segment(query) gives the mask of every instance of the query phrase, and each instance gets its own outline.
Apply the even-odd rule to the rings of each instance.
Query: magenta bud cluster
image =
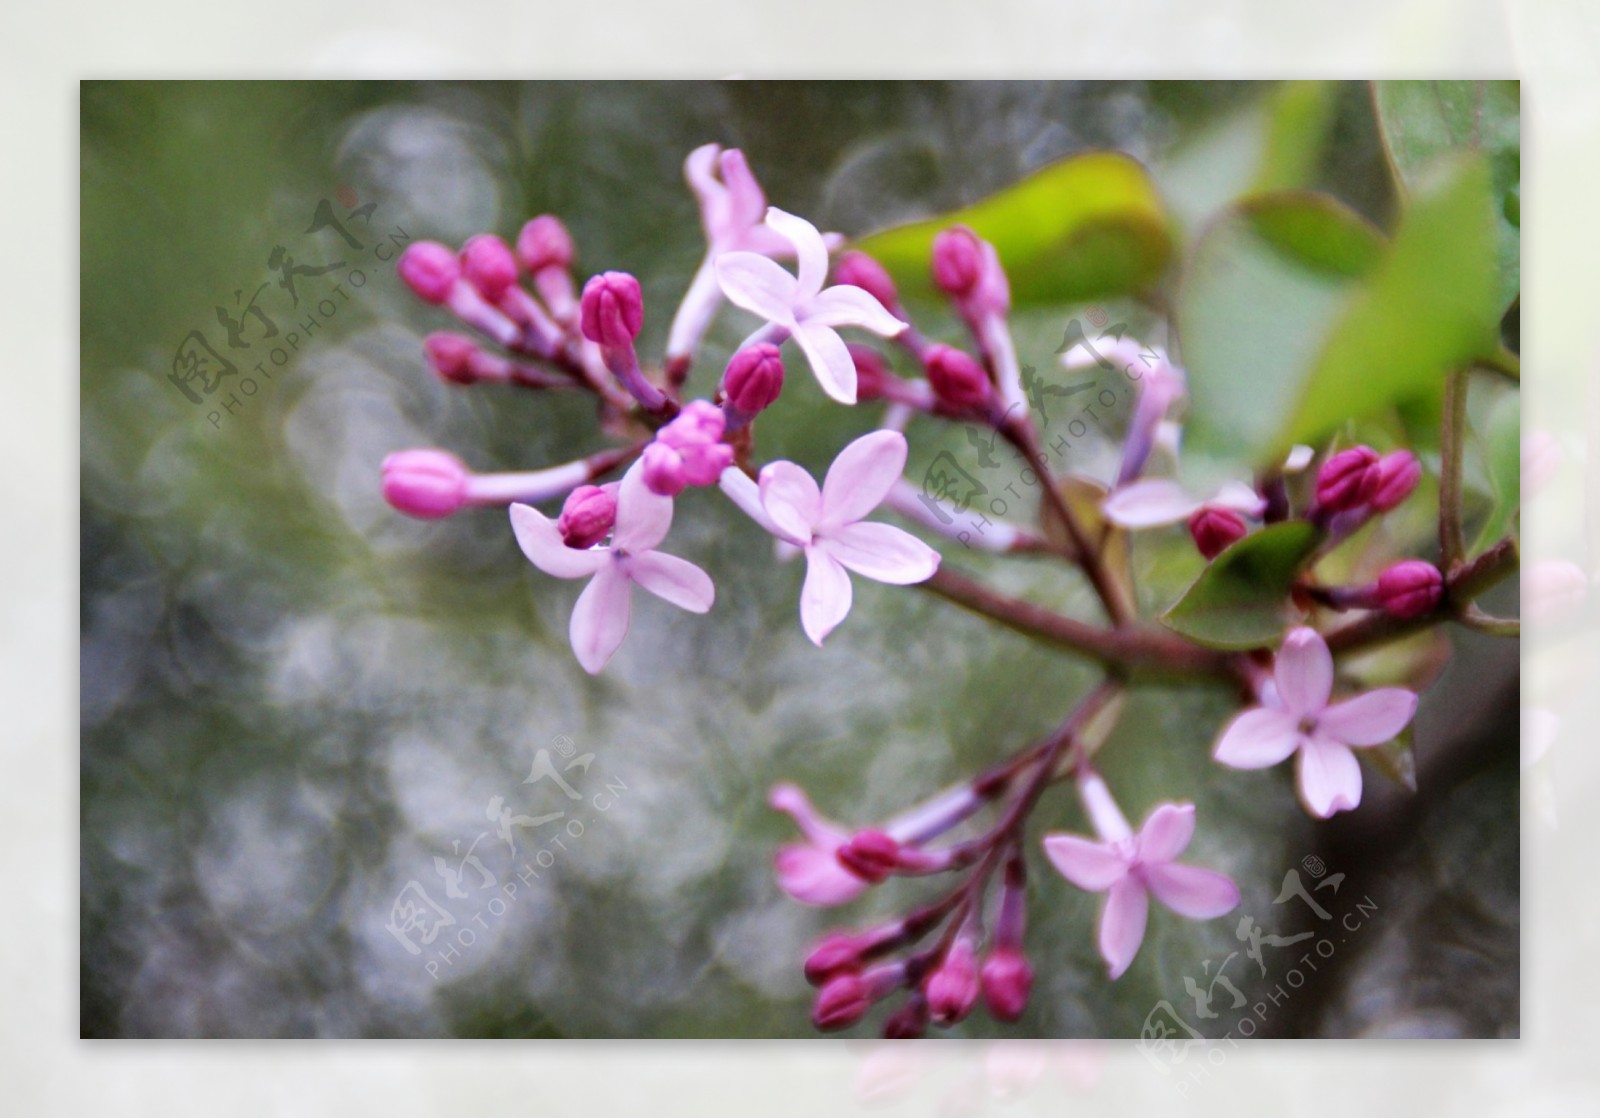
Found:
[[[877,260],[867,254],[857,250],[843,253],[835,267],[835,279],[838,284],[855,286],[865,290],[885,308],[892,310],[899,306],[898,292],[889,274]]]
[[[419,241],[411,244],[401,253],[396,266],[399,277],[418,297],[431,304],[442,304],[447,300],[462,277],[461,266],[456,254],[444,245],[430,241]]]
[[[1439,603],[1443,595],[1444,583],[1442,573],[1433,564],[1420,560],[1405,560],[1391,565],[1379,576],[1376,597],[1383,610],[1396,617],[1406,619],[1418,617],[1431,612]]]
[[[461,459],[446,451],[434,449],[416,449],[396,452],[387,456],[381,465],[382,492],[386,501],[399,512],[420,519],[439,519],[453,514],[465,504],[471,473]]]
[[[778,346],[763,342],[745,347],[734,354],[726,368],[723,379],[723,389],[727,402],[744,417],[752,417],[769,407],[779,398],[784,382],[784,370]]]
[[[567,546],[575,548],[588,548],[604,541],[614,527],[616,516],[618,483],[610,483],[602,486],[589,484],[578,486],[567,497],[557,522],[557,528]]]
[[[1338,452],[1321,465],[1316,481],[1316,499],[1319,507],[1329,513],[1352,511],[1370,502],[1377,490],[1382,477],[1379,456],[1371,447],[1357,446]]]
[[[1379,512],[1387,512],[1399,506],[1413,491],[1419,483],[1422,473],[1421,462],[1408,450],[1397,450],[1382,456],[1378,462],[1378,478],[1371,501],[1372,507]]]
[[[642,328],[644,314],[642,293],[638,280],[628,272],[610,271],[591,277],[582,289],[580,328],[585,338],[602,346],[618,348],[630,347]]]
[[[932,254],[932,277],[939,289],[952,298],[963,299],[973,294],[983,278],[984,260],[983,243],[972,230],[963,225],[942,230],[934,239]]]
[[[977,360],[963,351],[945,344],[935,344],[928,347],[923,356],[929,383],[939,401],[955,411],[968,411],[980,408],[988,403],[992,395],[992,384],[988,373]]]
[[[550,215],[541,215],[526,222],[517,237],[516,252],[524,268],[532,275],[551,268],[566,270],[571,266],[575,255],[574,245],[569,232],[560,220]]]
[[[675,497],[688,487],[713,485],[733,462],[733,448],[722,442],[726,422],[722,410],[702,399],[688,404],[677,417],[662,427],[651,444],[643,452],[642,461],[645,484],[655,493]]]
[[[1248,527],[1243,517],[1237,511],[1214,505],[1207,505],[1195,512],[1189,520],[1188,527],[1195,545],[1205,559],[1211,560],[1247,534]]]

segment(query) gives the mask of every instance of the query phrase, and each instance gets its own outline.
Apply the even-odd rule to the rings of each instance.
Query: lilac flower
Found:
[[[852,900],[867,888],[868,883],[850,872],[837,859],[838,850],[852,838],[845,828],[824,818],[817,812],[801,789],[791,784],[781,784],[771,791],[768,802],[772,807],[791,816],[805,836],[805,842],[784,844],[777,851],[774,864],[776,878],[780,888],[801,903],[820,906],[840,905]]]
[[[853,602],[849,571],[880,582],[899,585],[920,583],[935,574],[940,554],[903,529],[862,519],[884,501],[903,470],[908,450],[903,434],[882,429],[859,438],[842,450],[828,471],[820,491],[812,476],[793,462],[777,461],[761,471],[759,487],[735,467],[724,472],[720,484],[725,493],[779,540],[804,550],[808,566],[800,603],[801,624],[809,638],[818,646],[847,615]]]
[[[742,151],[710,143],[693,150],[684,163],[685,176],[698,201],[708,250],[674,319],[667,347],[668,360],[686,358],[694,351],[721,299],[713,262],[721,253],[736,251],[750,252],[773,258],[791,258],[795,247],[782,235],[763,223],[767,208],[766,198]],[[826,234],[823,239],[831,250],[844,241],[838,234]]]
[[[1212,507],[1230,510],[1249,517],[1258,517],[1265,511],[1266,501],[1247,485],[1239,482],[1227,482],[1209,499],[1194,498],[1175,481],[1168,479],[1147,479],[1129,484],[1116,490],[1105,499],[1102,507],[1107,519],[1125,528],[1138,529],[1171,524],[1185,520],[1204,508]]]
[[[1108,894],[1099,917],[1098,945],[1113,981],[1125,972],[1141,946],[1146,927],[1150,894],[1181,916],[1210,920],[1236,908],[1241,897],[1234,881],[1220,873],[1175,862],[1193,836],[1195,811],[1193,804],[1165,802],[1154,807],[1137,833],[1130,828],[1099,775],[1089,773],[1079,779],[1080,794],[1101,841],[1059,832],[1043,838],[1044,851],[1061,874],[1079,888]]]
[[[1312,815],[1323,818],[1358,805],[1362,789],[1361,769],[1351,747],[1370,747],[1392,740],[1411,720],[1418,702],[1414,691],[1391,687],[1372,690],[1330,705],[1334,662],[1322,636],[1307,626],[1290,631],[1276,658],[1271,686],[1263,689],[1263,704],[1239,713],[1222,732],[1214,749],[1215,760],[1234,768],[1260,768],[1274,765],[1297,753],[1297,775],[1301,800]]]
[[[632,585],[637,585],[676,606],[697,613],[706,613],[714,602],[714,587],[708,575],[693,563],[655,550],[670,528],[673,511],[672,499],[652,493],[644,483],[642,466],[637,464],[624,475],[617,497],[616,521],[609,546],[569,548],[557,523],[529,505],[513,504],[509,512],[517,541],[530,562],[547,574],[564,579],[591,577],[589,584],[576,601],[568,632],[578,661],[587,672],[597,675],[620,646],[630,628]]]
[[[766,225],[793,243],[798,261],[798,275],[793,275],[764,255],[747,251],[725,252],[716,258],[715,270],[725,296],[737,306],[760,316],[792,337],[800,345],[825,393],[842,403],[853,404],[856,398],[856,366],[835,327],[856,326],[890,338],[907,329],[907,324],[896,318],[864,289],[842,284],[823,289],[828,267],[828,251],[822,235],[806,220],[772,207],[767,210]]]

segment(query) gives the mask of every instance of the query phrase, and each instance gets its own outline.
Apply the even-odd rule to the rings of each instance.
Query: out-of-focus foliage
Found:
[[[1171,256],[1171,235],[1153,184],[1139,163],[1117,153],[1094,153],[1064,159],[985,200],[946,215],[866,237],[859,247],[884,263],[901,284],[925,296],[933,293],[928,268],[935,234],[953,224],[965,224],[994,245],[1006,267],[1014,302],[1053,304],[1139,293],[1158,280]]]
[[[1277,317],[1320,328],[1318,317],[1265,300],[1236,321],[1255,371],[1190,353],[1185,265],[1253,204],[1269,236],[1378,293],[1399,292],[1434,256],[1401,257],[1412,210],[1397,209],[1367,88],[1209,83],[230,84],[86,83],[82,100],[82,1030],[91,1035],[801,1036],[810,1033],[798,961],[810,937],[923,896],[923,883],[893,883],[838,915],[804,909],[777,893],[768,860],[789,826],[763,803],[774,781],[798,780],[833,817],[864,824],[978,770],[1050,727],[1093,678],[1087,667],[910,590],[858,584],[855,612],[819,653],[797,626],[798,568],[773,564],[769,540],[710,491],[683,497],[670,546],[718,578],[718,604],[702,619],[641,599],[629,641],[602,679],[576,668],[564,632],[577,587],[538,576],[517,552],[502,511],[475,511],[432,525],[402,519],[378,497],[378,462],[400,446],[446,446],[480,470],[531,468],[597,449],[590,406],[573,396],[445,388],[427,374],[420,338],[447,321],[406,294],[374,250],[388,237],[461,239],[554,211],[573,229],[583,270],[632,269],[645,283],[645,353],[659,352],[673,308],[704,252],[682,156],[707,140],[743,147],[774,203],[855,237],[921,220],[1087,165],[1138,185],[1139,257],[1116,273],[1150,300],[1029,304],[1014,317],[1018,351],[1047,389],[1069,382],[1055,355],[1069,321],[1096,312],[1190,361],[1195,436],[1183,450],[1186,485],[1239,476],[1281,432],[1208,420],[1212,407],[1263,410],[1284,377]],[[1428,784],[1428,763],[1482,721],[1482,708],[1425,700],[1416,742],[1426,816],[1374,795],[1373,809],[1427,830],[1402,844],[1329,846],[1296,809],[1289,774],[1223,772],[1207,752],[1237,698],[1220,688],[1141,687],[1100,758],[1131,815],[1166,797],[1196,800],[1201,824],[1190,855],[1242,882],[1245,914],[1283,934],[1301,917],[1274,903],[1286,872],[1319,851],[1361,892],[1398,877],[1429,904],[1398,902],[1265,1032],[1412,1033],[1416,999],[1444,999],[1458,970],[1411,999],[1361,997],[1406,958],[1402,946],[1450,935],[1462,912],[1493,912],[1484,938],[1515,960],[1515,845],[1481,848],[1477,820],[1515,817],[1516,780],[1480,780],[1471,799]],[[1157,912],[1135,967],[1110,985],[1092,946],[1095,903],[1033,859],[1029,943],[1040,982],[1017,1031],[972,1018],[958,1035],[1136,1036],[1147,1013],[1241,949],[1232,920],[1197,924]],[[796,376],[761,425],[759,454],[820,470],[881,413],[831,405],[805,376]],[[913,480],[947,453],[984,491],[969,516],[1028,520],[1038,501],[1013,459],[950,424],[911,426]],[[1064,471],[1110,478],[1131,389],[1119,374],[1093,376],[1118,402],[1090,423],[1078,397],[1043,396],[1045,436]],[[1093,601],[1081,583],[1045,562],[994,559],[946,542],[946,563],[1052,607],[1089,617]],[[225,347],[218,307],[245,325],[238,375],[194,406],[168,381],[177,347],[197,328]],[[1203,566],[1180,530],[1140,536],[1129,556],[1148,609],[1174,603]],[[1425,1028],[1470,1033],[1515,1020],[1516,985],[1475,980]],[[1514,650],[1472,644],[1441,684],[1482,700],[1514,684]],[[391,928],[413,882],[455,923],[416,955]],[[1329,201],[1275,211],[1244,196],[1288,188],[1323,191],[1391,238],[1372,262],[1363,225]],[[704,393],[751,321],[724,310],[689,385]],[[1426,407],[1390,408],[1409,366],[1353,422],[1399,431]],[[1365,336],[1387,350],[1434,325],[1377,309]],[[295,303],[267,262],[278,245],[302,266],[345,265],[298,281]],[[1034,830],[1086,826],[1068,795],[1043,801]],[[1227,974],[1253,1002],[1279,980],[1238,957]],[[1474,452],[1468,462],[1486,516],[1505,474]],[[1426,515],[1390,527],[1390,546],[1422,552],[1430,540]],[[1075,278],[1084,258],[1068,255],[1024,269],[1041,284]],[[540,749],[572,781],[576,802],[547,780],[525,783]],[[938,340],[959,341],[959,324],[927,306],[918,320]],[[997,217],[1004,256],[1031,246],[1023,227]],[[325,198],[362,249],[312,221]],[[253,296],[275,321],[276,339],[244,311]],[[1175,291],[1181,335],[1159,325]],[[503,826],[502,812],[560,823]]]
[[[1520,83],[1516,81],[1434,81],[1383,81],[1374,83],[1375,100],[1387,151],[1406,192],[1423,189],[1433,164],[1448,153],[1470,150],[1483,153],[1491,178],[1489,187],[1498,257],[1497,281],[1498,307],[1502,311],[1517,298],[1520,287]]]

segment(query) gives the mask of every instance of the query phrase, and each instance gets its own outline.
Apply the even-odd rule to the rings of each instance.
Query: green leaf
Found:
[[[1138,162],[1118,153],[1098,152],[1068,158],[1045,167],[1007,189],[953,213],[876,233],[863,239],[857,247],[877,258],[909,294],[931,295],[930,253],[937,232],[963,223],[994,244],[1010,280],[1015,303],[1078,301],[1138,292],[1152,286],[1166,266],[1173,250],[1167,218],[1149,176]]]
[[[1253,196],[1229,208],[1201,235],[1177,298],[1176,313],[1184,361],[1190,373],[1190,428],[1199,442],[1259,461],[1280,441],[1284,418],[1293,412],[1301,388],[1321,349],[1356,290],[1355,279],[1370,273],[1383,252],[1382,236],[1356,213],[1326,195],[1294,192]]]
[[[1516,81],[1382,81],[1374,84],[1374,100],[1385,147],[1403,193],[1415,192],[1424,182],[1432,164],[1445,154],[1466,150],[1483,152],[1490,169],[1498,263],[1498,307],[1503,310],[1515,300],[1520,290],[1520,83]]]
[[[1181,598],[1159,620],[1180,634],[1213,648],[1240,650],[1276,645],[1286,627],[1289,593],[1296,576],[1316,548],[1320,535],[1314,527],[1300,520],[1271,525],[1238,541],[1213,560]]]
[[[1418,787],[1413,742],[1413,724],[1408,724],[1395,739],[1371,748],[1361,750],[1358,755],[1367,759],[1386,777],[1411,793],[1417,792]]]
[[[1437,403],[1447,371],[1498,351],[1491,216],[1487,202],[1487,172],[1481,161],[1470,157],[1444,165],[1416,193],[1389,246],[1356,214],[1320,194],[1288,193],[1257,196],[1232,207],[1199,239],[1175,309],[1194,403],[1192,425],[1198,441],[1239,452],[1261,464],[1277,459],[1292,443],[1312,443],[1352,418],[1389,407]]]
[[[1494,246],[1487,197],[1488,171],[1480,159],[1468,158],[1438,167],[1436,176],[1419,187],[1400,223],[1387,257],[1338,322],[1307,381],[1294,417],[1275,448],[1314,441],[1349,418],[1412,398],[1431,399],[1441,396],[1446,373],[1498,348],[1498,313],[1494,288]]]
[[[1520,393],[1510,392],[1495,406],[1482,435],[1485,472],[1494,491],[1494,502],[1470,550],[1475,554],[1506,535],[1520,506],[1521,435]]]
[[[1334,109],[1334,88],[1330,83],[1317,81],[1286,82],[1268,99],[1263,155],[1253,186],[1256,191],[1286,190],[1306,186],[1314,179]]]
[[[1336,86],[1326,82],[1284,82],[1236,110],[1184,137],[1153,171],[1176,223],[1191,231],[1221,209],[1246,194],[1308,187],[1314,182],[1335,105]]]

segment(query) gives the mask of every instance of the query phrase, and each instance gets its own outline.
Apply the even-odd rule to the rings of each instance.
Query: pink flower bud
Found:
[[[932,250],[932,271],[935,284],[953,298],[961,299],[973,294],[983,277],[984,263],[983,243],[972,230],[964,226],[955,226],[942,231],[935,238]]]
[[[642,479],[650,491],[660,496],[677,497],[689,484],[683,457],[679,452],[659,440],[647,446],[641,456]]]
[[[980,974],[983,997],[990,1012],[998,1021],[1015,1022],[1021,1017],[1029,998],[1035,973],[1021,949],[1010,947],[997,947],[984,962]]]
[[[1377,598],[1383,609],[1397,618],[1414,618],[1430,612],[1439,603],[1443,592],[1443,576],[1433,564],[1418,560],[1407,560],[1391,565],[1381,575],[1377,584]]]
[[[688,485],[702,486],[714,484],[733,461],[733,449],[721,441],[725,428],[725,418],[721,409],[705,400],[695,400],[685,406],[679,415],[661,429],[642,455],[643,478],[648,488],[659,495],[676,497]]]
[[[716,443],[722,438],[725,428],[725,418],[720,408],[702,399],[689,402],[676,417],[662,428],[657,437],[662,442],[681,451],[696,446]]]
[[[854,362],[857,378],[857,402],[864,402],[880,398],[884,393],[886,384],[893,376],[881,354],[870,347],[856,343],[848,343],[847,348]]]
[[[473,340],[463,335],[449,332],[436,332],[427,336],[424,342],[424,349],[431,367],[440,378],[446,381],[463,385],[475,383],[478,378],[471,368],[472,361],[479,352],[479,347]]]
[[[386,457],[381,465],[382,489],[385,500],[398,511],[419,519],[436,519],[450,516],[465,503],[470,471],[460,459],[444,450],[416,449],[396,452]]]
[[[783,386],[784,372],[779,349],[768,343],[758,343],[735,353],[727,366],[723,380],[723,388],[729,403],[746,416],[754,416],[768,407],[777,400]]]
[[[1397,450],[1385,455],[1378,462],[1379,479],[1371,503],[1374,509],[1380,512],[1392,510],[1404,501],[1416,487],[1422,475],[1422,467],[1417,457],[1407,450]]]
[[[958,936],[947,952],[944,961],[928,976],[924,987],[932,1020],[942,1026],[952,1025],[966,1017],[978,1000],[980,988],[973,945],[966,936]]]
[[[594,276],[584,286],[581,297],[581,331],[586,338],[606,347],[630,347],[642,327],[643,312],[642,293],[637,279],[628,273],[613,271]]]
[[[929,1018],[928,1005],[925,997],[914,992],[905,1005],[889,1017],[884,1023],[883,1038],[891,1040],[904,1040],[917,1039],[925,1036]]]
[[[818,1029],[828,1031],[845,1029],[860,1021],[872,1004],[871,993],[866,982],[856,972],[844,972],[829,979],[820,989],[812,1011],[812,1021]]]
[[[461,278],[461,267],[456,255],[443,244],[430,241],[412,243],[401,254],[397,262],[397,273],[401,279],[418,297],[432,304],[443,304]]]
[[[552,215],[541,215],[527,222],[519,233],[516,250],[523,266],[529,273],[536,273],[546,268],[569,268],[574,257],[574,246],[568,231],[560,220]]]
[[[1243,517],[1235,511],[1224,507],[1206,505],[1191,516],[1188,526],[1197,548],[1206,560],[1213,559],[1232,544],[1246,535],[1248,530]]]
[[[557,522],[557,527],[567,545],[574,548],[588,548],[603,541],[610,532],[615,523],[617,504],[614,486],[582,485],[573,490],[566,500]]]
[[[852,250],[842,255],[835,267],[835,281],[839,284],[856,286],[866,291],[888,310],[898,305],[898,294],[892,279],[880,263],[863,252]]]
[[[487,299],[493,302],[498,301],[505,291],[518,281],[517,262],[509,246],[500,238],[492,234],[479,234],[470,238],[461,249],[460,258],[463,277]]]
[[[804,971],[807,981],[815,985],[820,985],[836,972],[860,970],[864,945],[862,938],[853,933],[835,932],[827,935],[815,946],[805,960]]]
[[[843,867],[864,880],[874,883],[882,882],[899,866],[901,846],[897,840],[882,831],[868,829],[859,832],[837,852],[837,859]]]
[[[1369,446],[1357,446],[1340,452],[1327,460],[1319,471],[1316,483],[1316,496],[1318,504],[1328,512],[1340,512],[1354,509],[1369,502],[1376,491],[1380,480],[1379,457]]]
[[[943,344],[930,345],[924,357],[929,383],[940,401],[957,410],[966,410],[981,407],[991,398],[992,385],[987,372],[977,360],[959,349]]]

